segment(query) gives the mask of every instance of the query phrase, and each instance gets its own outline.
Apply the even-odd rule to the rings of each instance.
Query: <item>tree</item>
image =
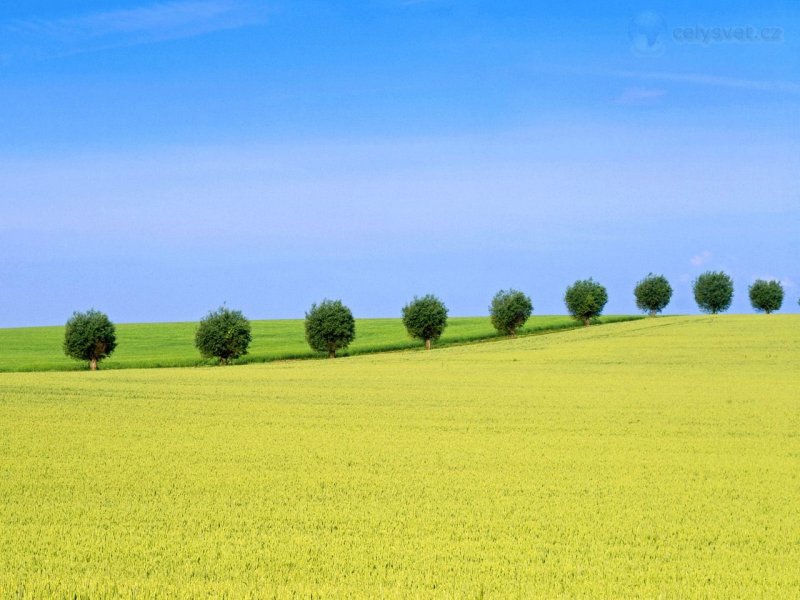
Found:
[[[727,310],[731,305],[734,291],[733,282],[729,276],[723,272],[714,272],[710,271],[702,274],[694,281],[693,288],[695,299],[701,311],[714,314]]]
[[[227,364],[231,360],[247,354],[248,348],[252,338],[250,322],[241,311],[229,309],[223,306],[214,311],[210,311],[201,321],[195,335],[195,344],[204,358],[218,357],[220,364]]]
[[[492,323],[498,332],[504,335],[516,336],[517,331],[521,328],[532,314],[533,308],[531,299],[522,292],[514,289],[500,290],[494,297],[489,308]]]
[[[402,309],[402,320],[410,336],[425,341],[425,349],[430,350],[431,342],[440,338],[447,324],[448,310],[442,301],[435,296],[430,294],[419,298],[415,296],[413,300]]]
[[[332,301],[325,299],[318,305],[314,303],[306,314],[305,323],[306,340],[311,348],[316,351],[328,353],[329,358],[335,358],[337,351],[348,347],[355,337],[355,322],[351,311],[339,300]]]
[[[582,321],[585,326],[589,326],[592,319],[599,317],[608,299],[606,288],[590,278],[586,280],[578,280],[571,286],[567,288],[564,299],[568,310],[575,319]]]
[[[784,298],[784,291],[780,282],[775,280],[766,281],[758,278],[749,288],[749,295],[752,307],[757,311],[764,312],[769,314],[780,309]]]
[[[662,275],[655,275],[651,273],[646,277],[637,283],[634,292],[637,307],[641,310],[649,312],[649,316],[654,316],[661,311],[669,304],[673,291],[667,279]]]
[[[99,361],[111,355],[117,345],[114,325],[105,314],[93,308],[83,313],[75,312],[66,324],[63,348],[66,355],[74,359],[89,362],[90,370],[97,371]]]

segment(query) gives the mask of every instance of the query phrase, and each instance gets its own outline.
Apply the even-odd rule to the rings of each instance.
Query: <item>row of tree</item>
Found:
[[[195,344],[203,358],[217,358],[222,365],[246,354],[252,339],[250,322],[240,311],[222,307],[205,315],[195,334]],[[99,361],[111,355],[117,345],[114,325],[105,314],[93,309],[83,313],[75,313],[66,324],[64,350],[69,357],[88,362],[91,370],[97,370]],[[355,339],[355,321],[350,309],[339,300],[325,300],[312,306],[305,316],[305,337],[310,347],[333,358]],[[415,298],[402,309],[402,321],[410,336],[423,341],[426,349],[442,336],[447,324],[448,309],[439,298],[431,294]],[[529,296],[515,289],[500,290],[493,298],[489,310],[492,324],[500,334],[514,337],[533,313],[533,304]],[[587,326],[601,315],[608,299],[606,287],[591,279],[577,281],[566,289],[564,300],[570,314]],[[693,282],[694,297],[701,311],[714,314],[726,311],[732,303],[734,288],[732,279],[723,272],[705,272]],[[673,289],[664,275],[650,274],[636,285],[634,292],[637,308],[654,316],[664,310],[672,298]],[[785,294],[781,282],[759,280],[749,287],[750,302],[755,310],[770,313],[780,309]]]

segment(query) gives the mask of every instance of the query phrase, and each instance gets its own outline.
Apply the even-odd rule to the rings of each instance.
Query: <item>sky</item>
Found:
[[[797,312],[800,293],[800,6],[795,0],[618,2],[391,0],[336,2],[229,0],[30,0],[0,3],[0,327],[62,324],[75,310],[101,309],[117,322],[190,321],[225,303],[254,319],[300,318],[314,301],[341,298],[358,317],[395,317],[413,295],[438,294],[455,315],[482,315],[497,290],[516,287],[531,295],[535,314],[564,314],[563,291],[574,280],[592,277],[608,288],[607,313],[635,313],[633,286],[650,272],[666,275],[676,292],[666,314],[696,313],[690,282],[705,270],[723,270],[735,278],[734,312],[751,312],[746,287],[758,278],[779,279],[786,289],[784,312]]]

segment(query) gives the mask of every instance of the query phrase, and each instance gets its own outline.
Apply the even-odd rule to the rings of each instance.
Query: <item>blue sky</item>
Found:
[[[368,0],[352,2],[259,2],[252,0],[104,1],[29,0],[0,7],[0,326],[60,324],[75,310],[97,307],[119,322],[193,320],[224,302],[255,318],[301,317],[310,304],[325,297],[342,298],[358,316],[395,316],[413,294],[437,293],[456,315],[484,314],[494,291],[512,286],[530,293],[538,314],[563,313],[562,292],[575,279],[593,276],[609,288],[608,313],[633,313],[633,284],[650,271],[667,275],[676,291],[668,313],[695,313],[690,281],[703,271],[725,269],[737,283],[733,311],[750,312],[746,288],[757,277],[781,279],[788,291],[784,310],[797,311],[800,286],[800,5],[796,2],[452,2],[444,0]]]

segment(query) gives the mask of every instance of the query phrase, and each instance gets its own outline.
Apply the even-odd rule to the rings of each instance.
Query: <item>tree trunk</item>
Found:
[[[512,329],[510,332],[510,337],[512,338],[516,338],[517,334],[516,330]]]
[[[98,359],[93,357],[90,361],[90,371],[94,371],[98,370]]]
[[[425,342],[425,346],[426,350],[430,350],[431,348],[431,341],[430,339],[426,339]]]
[[[650,310],[649,315],[651,317],[655,317],[657,315],[657,311],[655,310]]]
[[[584,326],[587,327],[590,325],[590,318],[588,317],[584,317],[583,320]]]
[[[329,359],[332,359],[336,357],[336,350],[334,349],[329,349],[328,356]]]

